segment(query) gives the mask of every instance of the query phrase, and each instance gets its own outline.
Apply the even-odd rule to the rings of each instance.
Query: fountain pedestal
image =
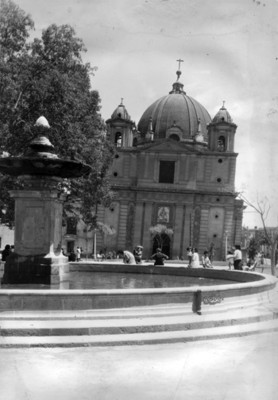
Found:
[[[60,159],[54,152],[54,147],[48,139],[50,127],[45,117],[40,117],[37,121],[34,128],[34,137],[23,156],[15,157],[0,157],[0,172],[18,177],[22,182],[22,188],[10,192],[11,197],[15,198],[15,252],[9,255],[5,263],[3,280],[4,284],[36,283],[45,284],[59,284],[69,268],[68,260],[61,252],[63,199],[59,187],[64,178],[77,178],[89,174],[92,169],[87,165],[79,161]]]
[[[22,176],[24,183],[25,189],[10,191],[10,195],[15,199],[15,252],[8,257],[5,267],[3,283],[29,283],[54,284],[59,283],[63,274],[67,272],[69,268],[68,259],[61,253],[63,200],[59,194],[57,186],[61,179],[54,177],[42,177],[38,178],[30,176]]]

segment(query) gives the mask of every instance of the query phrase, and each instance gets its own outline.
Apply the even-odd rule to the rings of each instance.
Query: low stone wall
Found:
[[[194,301],[194,297],[198,291],[202,305],[207,305],[223,303],[231,304],[235,301],[253,300],[265,301],[275,287],[277,281],[275,277],[262,275],[256,273],[199,268],[193,269],[178,267],[155,267],[151,265],[143,265],[103,264],[71,263],[70,268],[74,270],[110,272],[140,273],[190,276],[219,279],[230,279],[233,283],[224,285],[183,287],[174,288],[130,289],[96,290],[36,290],[0,289],[0,310],[81,310],[100,309],[119,308],[173,304],[184,304],[190,306]]]

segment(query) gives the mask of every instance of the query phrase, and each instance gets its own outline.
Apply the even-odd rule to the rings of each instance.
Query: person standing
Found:
[[[11,246],[7,244],[2,252],[2,260],[3,262],[6,261],[7,257],[11,254]]]
[[[234,255],[232,251],[228,251],[228,253],[226,257],[226,258],[228,265],[229,268],[227,269],[232,270],[232,268],[234,264]]]
[[[215,251],[215,247],[214,243],[211,243],[209,251],[209,258],[211,262],[212,264],[214,260]]]
[[[77,251],[76,249],[77,255],[77,261],[80,261],[81,259],[81,251],[80,247],[77,247]]]
[[[242,257],[241,246],[239,245],[235,245],[234,258],[234,270],[243,270],[242,265]]]
[[[199,257],[198,250],[197,248],[194,248],[193,253],[191,265],[192,268],[199,268],[200,266],[200,261]]]
[[[187,250],[188,266],[189,267],[191,267],[193,252],[191,247],[188,247]]]
[[[264,266],[265,262],[264,258],[264,254],[263,250],[260,254],[260,259],[259,261],[261,269],[261,273],[265,272],[264,271]]]

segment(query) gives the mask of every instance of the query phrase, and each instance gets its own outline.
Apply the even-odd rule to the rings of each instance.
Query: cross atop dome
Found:
[[[175,61],[179,62],[178,63],[178,71],[176,72],[177,76],[177,82],[179,80],[181,73],[180,69],[182,61],[183,62],[185,61],[181,59],[179,59]]]
[[[181,63],[185,61],[181,59],[178,59],[177,61],[179,64],[178,69],[180,70]]]

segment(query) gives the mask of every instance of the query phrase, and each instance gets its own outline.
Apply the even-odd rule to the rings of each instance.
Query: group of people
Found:
[[[228,251],[226,258],[228,265],[229,270],[235,269],[233,270],[254,270],[259,264],[262,268],[262,273],[263,271],[264,257],[263,253],[257,252],[253,263],[246,267],[243,266],[243,260],[242,253],[240,245],[236,245],[232,250]],[[208,251],[204,251],[203,255],[200,259],[197,248],[189,247],[187,248],[188,268],[197,268],[201,266],[205,268],[213,268],[212,262],[213,258]]]
[[[137,246],[132,253],[129,251],[123,251],[123,259],[124,263],[129,264],[139,264],[142,262],[142,258],[143,246]],[[189,268],[195,268],[200,267],[200,261],[198,252],[198,248],[187,248],[187,255],[189,262]],[[164,254],[161,248],[157,248],[155,253],[149,258],[154,261],[154,266],[160,266],[164,265],[164,261],[169,259],[168,255]],[[212,264],[209,255],[208,251],[205,251],[202,257],[202,264],[204,268],[212,268]]]
[[[188,247],[187,249],[188,267],[191,268],[199,268],[200,266],[200,259],[198,251],[198,249],[193,247]],[[205,268],[213,268],[212,261],[209,255],[209,253],[208,251],[204,251],[203,255],[201,258],[201,265]]]
[[[247,262],[247,265],[244,265],[241,248],[240,245],[236,245],[234,249],[228,252],[226,259],[228,263],[228,268],[230,271],[233,267],[235,271],[236,270],[240,270],[255,271],[256,268],[260,267],[261,271],[259,272],[264,272],[264,252],[257,251],[255,252],[255,256],[253,258],[249,258]]]
[[[68,256],[68,260],[71,261],[81,261],[83,251],[81,247],[78,246],[76,249],[75,253],[74,250],[70,252],[70,254]],[[66,255],[63,249],[62,250],[62,254],[65,255]]]
[[[234,268],[234,270],[243,270],[243,259],[242,255],[241,246],[239,245],[235,245],[235,248],[229,251],[228,251],[226,258],[228,265],[228,269],[231,270]]]
[[[123,262],[126,264],[133,264],[133,265],[137,264],[141,264],[142,262],[143,250],[143,246],[139,245],[138,245],[134,248],[133,252],[127,251],[128,250],[123,251]]]
[[[263,252],[258,252],[256,253],[254,261],[245,267],[243,265],[243,260],[242,253],[240,245],[236,245],[232,250],[228,251],[226,258],[228,265],[229,270],[235,269],[233,270],[253,270],[260,265],[263,273],[264,257]],[[200,258],[197,247],[188,247],[187,250],[188,267],[191,268],[213,268],[213,255],[209,251],[205,250],[201,258]],[[125,264],[132,264],[134,265],[142,263],[143,250],[143,246],[139,245],[138,244],[132,252],[127,250],[123,251],[122,257]],[[149,258],[154,261],[154,266],[164,265],[164,261],[169,259],[168,255],[164,254],[161,248],[157,248],[155,253]]]
[[[123,262],[126,264],[141,264],[142,262],[143,250],[143,246],[139,245],[137,246],[136,246],[132,254],[129,250],[128,252],[127,250],[123,252]],[[160,265],[164,265],[164,260],[170,259],[169,258],[166,254],[162,253],[162,249],[161,248],[157,248],[155,253],[151,256],[151,259],[154,260],[154,265],[156,266]]]

